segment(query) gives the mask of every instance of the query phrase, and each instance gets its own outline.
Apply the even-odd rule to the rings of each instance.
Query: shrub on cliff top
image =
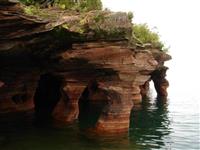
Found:
[[[167,48],[165,48],[163,42],[161,42],[160,38],[158,33],[154,32],[149,28],[147,24],[134,24],[133,27],[133,37],[136,41],[136,43],[138,42],[140,44],[146,45],[150,44],[153,47],[158,48],[162,50],[167,51]]]
[[[58,6],[63,9],[67,9],[79,11],[85,11],[96,10],[100,10],[102,9],[102,5],[101,0],[19,0],[23,3],[27,5],[38,5],[42,7],[54,6]]]
[[[131,22],[134,16],[132,12],[128,12],[127,14],[128,16],[128,18]]]

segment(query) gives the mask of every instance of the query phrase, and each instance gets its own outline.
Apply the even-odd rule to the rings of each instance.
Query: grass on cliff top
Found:
[[[150,46],[154,48],[157,48],[161,50],[166,52],[167,50],[168,52],[168,48],[166,48],[164,44],[160,39],[160,37],[158,33],[154,32],[149,28],[147,24],[134,24],[133,26],[133,30],[132,37],[135,43],[137,43],[141,45],[142,46],[146,46],[144,45]]]

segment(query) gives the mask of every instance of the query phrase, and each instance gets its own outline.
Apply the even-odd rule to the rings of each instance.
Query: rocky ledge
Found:
[[[149,48],[131,47],[128,39],[132,30],[132,25],[126,13],[116,13],[105,11],[94,11],[82,14],[64,11],[57,13],[63,15],[55,15],[58,10],[52,9],[48,12],[54,13],[54,17],[49,17],[29,15],[25,14],[23,10],[23,6],[17,2],[12,0],[4,0],[0,2],[0,103],[0,113],[15,112],[29,110],[34,108],[36,118],[43,121],[52,118],[63,122],[70,123],[78,119],[83,126],[91,131],[101,134],[108,133],[116,133],[127,132],[129,128],[130,111],[142,102],[142,97],[146,95],[149,87],[149,81],[153,81],[158,95],[166,97],[167,93],[168,82],[165,78],[167,67],[164,66],[164,62],[172,58],[170,56],[156,48],[148,47]]]

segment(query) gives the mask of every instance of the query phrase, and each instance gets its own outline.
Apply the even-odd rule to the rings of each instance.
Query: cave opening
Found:
[[[50,73],[46,73],[46,74],[40,76],[34,97],[35,113],[35,115],[37,123],[45,123],[51,121],[52,121],[52,114],[54,110],[54,109],[61,98],[61,86],[62,82],[61,78],[54,75]]]
[[[98,87],[98,83],[94,82],[87,87],[86,87],[79,100],[79,118],[78,116],[79,121],[79,125],[81,129],[86,129],[90,128],[95,127],[96,124],[103,111],[103,110],[107,103],[105,92],[105,91],[101,89]]]

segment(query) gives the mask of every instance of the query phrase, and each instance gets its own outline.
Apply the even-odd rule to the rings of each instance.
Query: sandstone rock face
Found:
[[[145,50],[133,50],[128,46],[128,42],[123,34],[125,29],[130,30],[130,24],[126,18],[120,18],[127,26],[119,24],[119,28],[123,28],[120,39],[113,38],[97,40],[95,35],[95,40],[91,41],[91,37],[88,38],[88,34],[84,34],[85,38],[79,33],[65,29],[60,32],[54,27],[66,22],[58,23],[40,20],[36,18],[24,15],[21,10],[19,4],[5,0],[0,6],[0,16],[1,20],[0,41],[0,113],[22,111],[34,108],[36,117],[40,120],[53,118],[60,121],[70,123],[78,119],[81,124],[90,131],[100,134],[109,133],[116,133],[127,132],[129,128],[129,119],[131,110],[134,109],[134,105],[140,104],[148,89],[148,83],[151,79],[155,82],[155,87],[159,95],[167,96],[167,91],[168,83],[165,77],[166,70],[163,65],[166,60],[171,59],[168,55],[158,50],[147,49]],[[65,37],[60,39],[60,33]],[[116,21],[116,25],[121,21]],[[116,15],[113,19],[117,20]]]

